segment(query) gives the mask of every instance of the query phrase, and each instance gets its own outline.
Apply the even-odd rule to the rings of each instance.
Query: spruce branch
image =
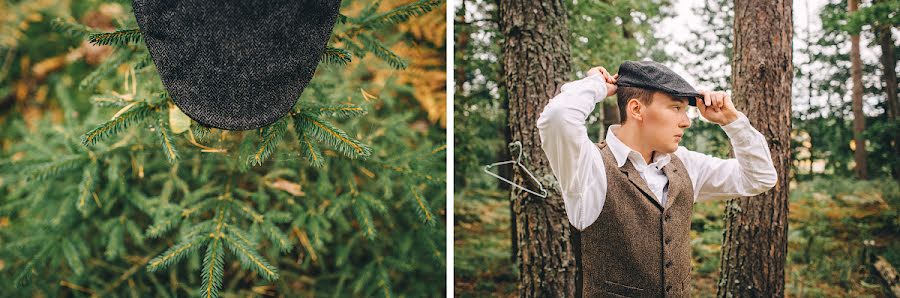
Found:
[[[177,162],[179,158],[171,130],[169,128],[161,117],[159,117],[157,123],[156,129],[165,155],[170,164],[173,164]]]
[[[359,38],[366,50],[367,50],[380,59],[388,63],[392,67],[396,69],[404,69],[408,67],[408,62],[389,49],[380,41],[371,35],[365,34],[359,36]]]
[[[272,243],[278,248],[280,252],[285,253],[289,251],[293,248],[293,243],[287,235],[282,232],[279,228],[270,222],[266,221],[259,226],[264,235],[265,234]]]
[[[229,226],[229,235],[224,238],[225,242],[231,251],[236,255],[237,255],[244,269],[250,269],[260,275],[267,280],[272,281],[278,279],[278,273],[276,268],[269,264],[266,260],[261,257],[255,249],[248,245],[243,241],[239,240],[231,231],[236,229]]]
[[[29,181],[41,181],[49,178],[54,177],[80,167],[90,159],[86,156],[82,155],[70,155],[58,159],[54,161],[48,162],[34,168],[26,172],[26,176]]]
[[[422,0],[397,7],[387,12],[369,17],[360,22],[361,27],[372,28],[391,24],[395,24],[407,21],[412,17],[421,16],[431,11],[435,8],[441,5],[445,1],[439,0]]]
[[[59,32],[78,39],[82,39],[91,34],[96,33],[92,29],[82,24],[72,21],[62,19],[59,17],[51,21],[51,27],[58,32]]]
[[[345,132],[339,129],[330,123],[314,115],[307,113],[297,113],[294,118],[296,131],[309,134],[318,140],[325,143],[345,155],[351,158],[363,158],[368,157],[371,153],[371,148],[352,138]]]
[[[376,231],[372,216],[368,209],[362,204],[352,204],[351,208],[353,212],[356,217],[361,229],[364,236],[369,240],[374,240],[376,236]]]
[[[142,40],[142,35],[139,29],[123,29],[112,32],[96,33],[90,34],[89,39],[90,43],[97,45],[109,45],[122,46],[133,43],[136,43]]]
[[[82,180],[79,184],[79,193],[76,203],[76,208],[81,212],[82,216],[87,217],[89,213],[92,209],[89,201],[93,199],[94,183],[94,178],[97,168],[97,164],[92,162],[91,165],[84,167],[82,175]]]
[[[253,155],[249,156],[247,162],[251,166],[259,166],[273,153],[286,132],[287,122],[287,117],[283,117],[275,123],[264,128],[261,141],[258,148],[253,153]]]
[[[79,90],[91,90],[97,85],[102,78],[115,70],[120,65],[126,61],[131,55],[131,51],[119,51],[121,52],[116,52],[110,57],[106,59],[91,72],[83,78],[79,84]]]
[[[173,214],[168,216],[164,216],[158,219],[155,219],[153,224],[148,227],[146,232],[147,236],[153,239],[157,238],[171,230],[178,225],[181,221],[179,215]]]
[[[349,118],[366,114],[367,112],[363,107],[351,104],[331,104],[327,105],[319,104],[312,104],[308,106],[303,106],[300,110],[309,114],[328,116],[334,118]]]
[[[413,186],[409,188],[412,193],[412,196],[416,204],[417,213],[422,221],[427,225],[432,226],[435,224],[432,214],[430,211],[426,201],[422,198],[418,192],[417,187]]]
[[[152,108],[147,102],[137,102],[130,106],[126,106],[127,110],[121,113],[112,119],[95,128],[82,136],[82,145],[87,146],[93,145],[100,140],[116,134],[130,126],[138,123],[146,118],[151,114]]]
[[[71,240],[62,240],[62,251],[65,258],[69,266],[73,271],[77,275],[81,275],[84,270],[84,266],[80,256],[75,246]]]
[[[222,245],[222,237],[218,235],[215,235],[207,248],[206,254],[203,260],[202,275],[202,283],[201,287],[202,291],[202,296],[206,298],[214,298],[218,297],[218,293],[222,286],[222,282],[224,274],[224,251]]]
[[[125,251],[124,240],[124,231],[123,227],[120,222],[114,222],[108,235],[109,237],[106,248],[105,253],[107,260],[112,260],[119,256],[123,255]]]
[[[209,237],[197,236],[183,241],[176,245],[171,247],[160,255],[150,260],[147,264],[147,268],[148,272],[155,272],[165,268],[179,261],[189,254],[197,250]]]
[[[145,68],[151,65],[154,65],[154,63],[151,56],[150,56],[149,52],[142,52],[135,60],[134,65],[134,69],[139,70]]]
[[[330,46],[327,46],[321,56],[320,60],[328,64],[342,65],[346,65],[352,61],[352,55],[346,50]]]
[[[299,144],[301,153],[313,167],[320,168],[324,165],[324,157],[318,147],[318,145],[313,142],[312,138],[305,133],[298,129],[296,130],[299,135]]]

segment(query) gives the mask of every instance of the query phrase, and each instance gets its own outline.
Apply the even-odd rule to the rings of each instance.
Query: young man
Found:
[[[730,97],[723,92],[698,92],[679,76],[660,63],[627,61],[620,66],[619,74],[612,76],[602,66],[591,69],[586,78],[564,84],[560,93],[551,99],[537,121],[543,148],[548,157],[551,168],[560,185],[568,219],[576,229],[576,259],[581,263],[582,271],[577,281],[579,293],[586,297],[690,297],[691,249],[689,233],[693,203],[756,195],[776,185],[777,175],[764,136],[752,127],[746,116],[735,109]],[[688,105],[696,105],[704,118],[720,125],[730,139],[736,159],[722,159],[689,150],[679,144],[684,132],[692,124],[687,114]],[[586,120],[598,102],[613,94],[617,95],[621,123],[608,128],[605,141],[595,144],[587,137]]]

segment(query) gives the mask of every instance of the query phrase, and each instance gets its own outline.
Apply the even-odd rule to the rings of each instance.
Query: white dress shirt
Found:
[[[607,91],[604,79],[598,74],[564,84],[561,88],[561,93],[552,98],[541,114],[537,122],[543,149],[549,159],[549,163],[561,189],[568,219],[577,229],[582,230],[592,224],[600,215],[606,198],[607,180],[604,162],[600,152],[587,133],[586,120],[595,107],[606,95]],[[681,146],[673,153],[684,163],[694,189],[694,202],[721,200],[742,196],[754,196],[771,188],[776,184],[777,174],[772,161],[765,137],[752,126],[744,114],[740,113],[739,118],[731,123],[721,126],[729,138],[736,158],[722,159],[693,151]],[[668,154],[657,152],[649,165],[639,152],[633,150],[615,137],[620,125],[612,125],[607,129],[606,140],[619,168],[629,159],[655,195],[665,205],[668,179],[661,169],[672,159]]]

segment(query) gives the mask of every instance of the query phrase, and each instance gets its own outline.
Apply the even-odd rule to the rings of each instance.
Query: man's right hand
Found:
[[[616,81],[619,75],[617,74],[614,76],[609,74],[609,73],[604,67],[598,66],[590,69],[587,73],[588,76],[591,76],[595,74],[600,74],[604,79],[606,83],[607,91],[606,97],[611,96],[615,94],[617,88]]]

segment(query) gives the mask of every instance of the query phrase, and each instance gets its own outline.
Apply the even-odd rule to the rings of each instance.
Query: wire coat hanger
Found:
[[[542,198],[546,198],[548,196],[548,192],[532,173],[520,162],[523,152],[521,141],[516,141],[508,145],[511,147],[519,147],[519,153],[516,160],[497,162],[483,167],[483,171],[492,176],[513,186]],[[532,190],[528,189],[490,171],[490,168],[507,164],[513,164],[517,165],[523,169],[533,181],[537,184],[540,189],[541,193],[538,193]]]

